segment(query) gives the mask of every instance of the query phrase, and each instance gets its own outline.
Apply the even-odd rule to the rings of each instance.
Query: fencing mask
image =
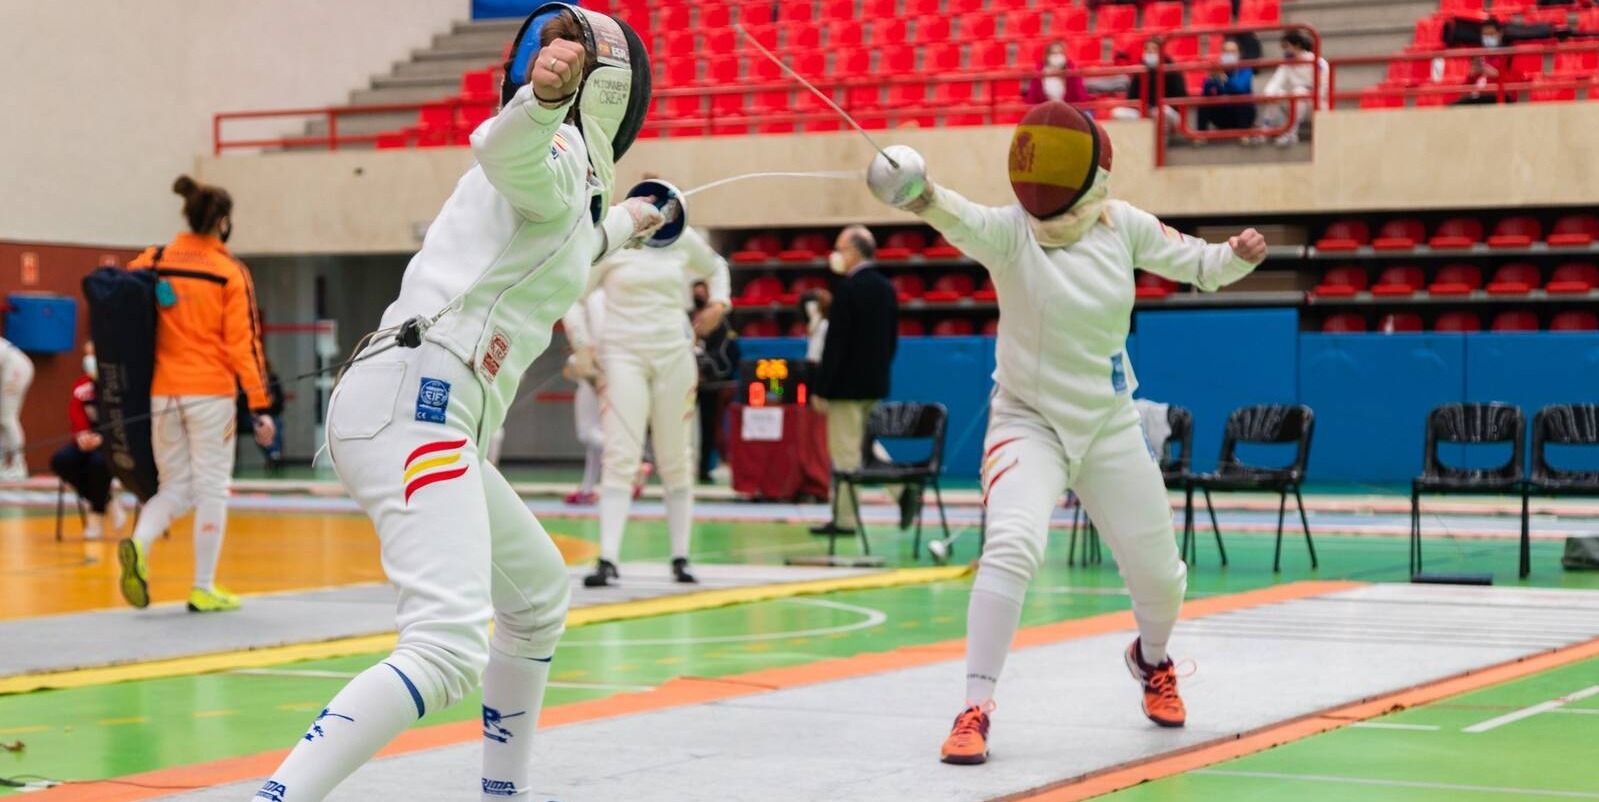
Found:
[[[1029,215],[1034,238],[1045,249],[1071,246],[1103,218],[1108,193],[1112,151],[1109,138],[1099,125],[1066,102],[1048,101],[1033,108],[1019,123],[1013,136],[1009,159],[1009,174],[1018,202]]]
[[[628,150],[642,128],[651,99],[651,75],[647,50],[637,33],[626,23],[613,17],[565,3],[546,3],[535,9],[522,26],[512,44],[502,80],[501,99],[504,105],[525,84],[531,62],[540,51],[545,27],[564,16],[576,21],[586,53],[585,71],[575,103],[575,123],[581,131],[596,180],[603,186],[601,207],[609,206],[614,177],[614,164]]]

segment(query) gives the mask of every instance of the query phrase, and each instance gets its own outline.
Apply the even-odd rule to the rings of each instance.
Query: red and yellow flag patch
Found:
[[[466,438],[452,441],[437,441],[423,445],[414,450],[405,461],[403,480],[405,500],[407,504],[414,493],[430,485],[455,479],[465,474],[468,469],[468,465],[458,465],[461,459],[461,450],[467,443]]]

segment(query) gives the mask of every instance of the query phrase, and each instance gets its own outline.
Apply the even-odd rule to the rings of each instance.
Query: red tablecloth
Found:
[[[789,404],[772,407],[750,407],[744,404],[732,404],[729,408],[728,458],[734,491],[739,494],[772,500],[794,500],[803,495],[826,500],[830,490],[830,463],[827,451],[826,418],[808,406]],[[762,419],[746,421],[746,410]],[[780,436],[774,422],[774,415],[781,418]]]

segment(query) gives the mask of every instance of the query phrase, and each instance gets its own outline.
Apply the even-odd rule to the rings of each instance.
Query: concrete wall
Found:
[[[0,174],[6,177],[0,199],[0,238],[36,242],[143,244],[167,239],[179,221],[178,202],[168,189],[177,173],[193,170],[196,156],[210,152],[212,115],[217,111],[341,104],[374,73],[381,73],[470,12],[470,0],[209,0],[10,0],[0,4],[0,49],[7,67],[0,70],[0,96],[6,100],[7,123],[0,126]],[[279,121],[251,130],[296,131],[305,120]],[[241,230],[254,210],[240,204]]]
[[[1599,102],[1506,107],[1332,112],[1317,116],[1314,161],[1306,163],[1153,168],[1153,128],[1142,122],[1109,122],[1117,153],[1113,194],[1162,215],[1235,215],[1443,208],[1502,208],[1508,205],[1591,204],[1599,200],[1599,171],[1578,168],[1599,163]],[[202,175],[232,189],[250,215],[241,218],[237,245],[242,253],[336,253],[413,250],[419,234],[471,160],[465,148],[424,151],[275,154],[201,159]],[[838,133],[639,141],[620,166],[619,183],[627,185],[645,171],[661,172],[685,190],[724,177],[765,170],[832,171],[864,168],[872,152],[856,134]],[[691,200],[691,220],[709,228],[880,223],[909,219],[874,202],[859,181],[779,178],[754,180],[705,192]],[[881,140],[914,145],[927,155],[934,178],[978,200],[999,203],[1010,200],[1005,165],[1009,128],[882,131]]]

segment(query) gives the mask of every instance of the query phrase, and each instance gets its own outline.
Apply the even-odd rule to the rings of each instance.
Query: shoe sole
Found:
[[[224,606],[206,609],[198,607],[191,602],[186,605],[188,611],[192,613],[201,613],[199,614],[226,612],[238,610],[241,605]]]
[[[945,755],[941,757],[941,762],[952,765],[979,765],[987,762],[988,756],[986,752],[980,755]]]
[[[1141,709],[1147,719],[1158,726],[1165,728],[1181,728],[1185,726],[1186,720],[1176,721],[1169,719],[1163,719],[1152,714],[1141,705]],[[1135,662],[1132,649],[1124,650],[1124,661],[1132,677],[1142,685],[1144,681],[1143,673]]]
[[[120,589],[125,599],[131,606],[141,609],[147,608],[150,602],[147,581],[138,575],[137,567],[138,557],[136,545],[132,540],[124,540],[118,544],[118,557],[121,567]]]

